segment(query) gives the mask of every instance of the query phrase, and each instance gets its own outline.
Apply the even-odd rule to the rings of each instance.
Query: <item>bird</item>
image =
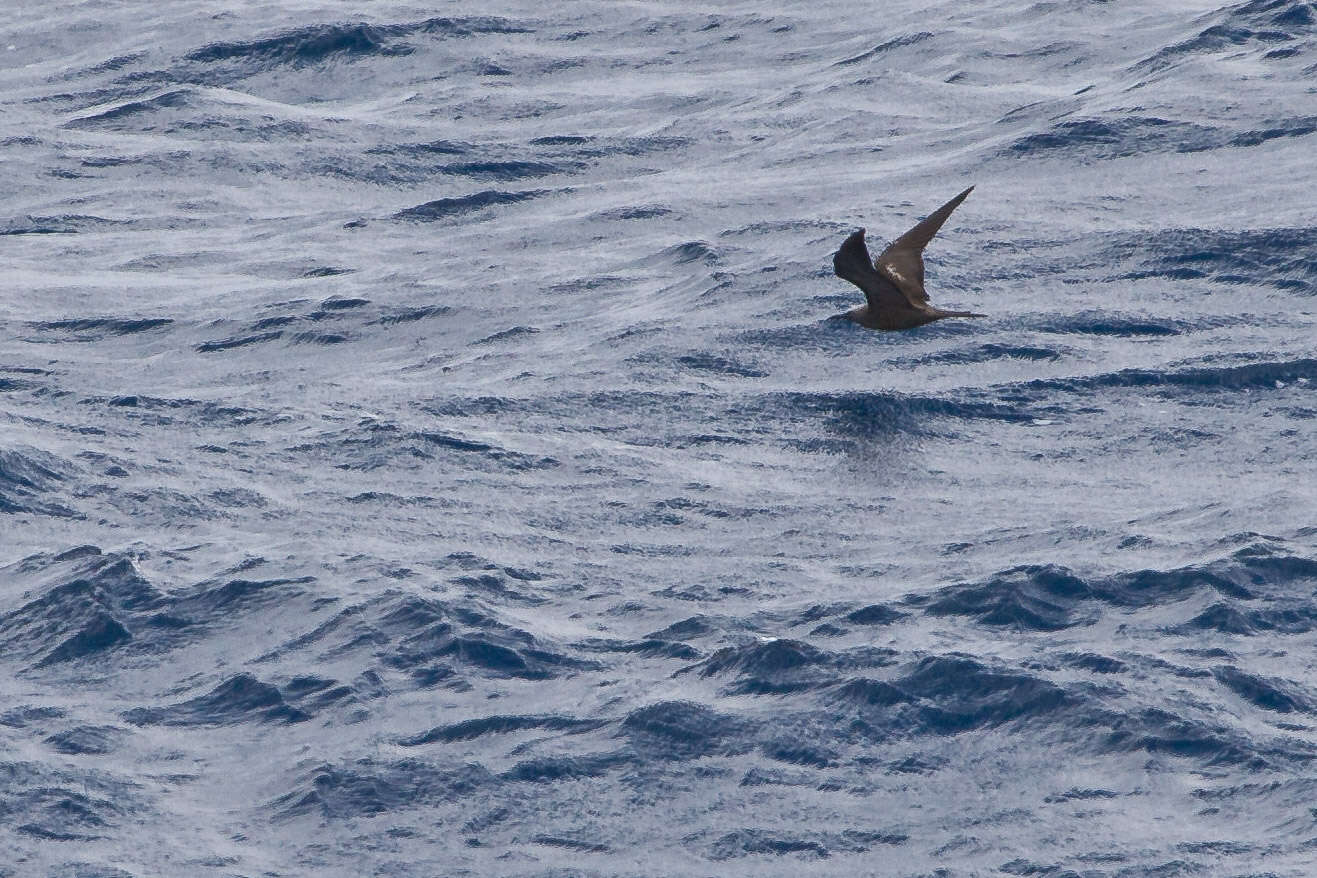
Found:
[[[952,213],[975,188],[970,186],[895,240],[875,260],[871,260],[865,241],[865,229],[861,228],[847,237],[833,257],[834,270],[837,276],[854,284],[864,292],[867,302],[841,316],[869,329],[890,331],[909,329],[949,317],[983,317],[987,315],[966,311],[947,311],[931,305],[924,284],[923,250]]]

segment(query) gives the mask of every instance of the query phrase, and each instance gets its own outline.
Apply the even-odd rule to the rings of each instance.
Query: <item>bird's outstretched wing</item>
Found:
[[[853,283],[863,291],[869,306],[874,312],[886,312],[896,309],[908,309],[910,305],[905,295],[875,268],[865,242],[865,230],[861,229],[849,235],[834,255],[834,270],[836,275]]]
[[[929,298],[924,288],[924,269],[922,251],[955,209],[974,190],[972,186],[953,198],[894,241],[881,253],[875,264],[876,271],[897,287],[913,306],[927,304]]]

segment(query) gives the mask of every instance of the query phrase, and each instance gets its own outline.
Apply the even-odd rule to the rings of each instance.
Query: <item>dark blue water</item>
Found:
[[[1222,6],[1085,2],[957,4],[520,4],[482,9],[247,4],[48,4],[0,22],[0,664],[0,877],[303,876],[1291,875],[1317,871],[1317,454],[1317,231],[1312,169],[1317,136],[1317,6],[1288,0]],[[828,319],[861,301],[830,269],[833,249],[861,225],[877,247],[970,184],[978,186],[927,251],[933,303],[990,315],[886,335]]]

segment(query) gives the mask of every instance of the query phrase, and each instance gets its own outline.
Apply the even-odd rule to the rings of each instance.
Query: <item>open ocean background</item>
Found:
[[[0,878],[347,876],[1312,876],[1317,870],[1317,5],[1306,2],[755,2],[410,4],[46,2],[10,3],[0,36]],[[831,269],[831,252],[861,225],[875,250],[971,183],[978,186],[926,251],[932,302],[990,314],[887,335],[829,318],[862,301]]]

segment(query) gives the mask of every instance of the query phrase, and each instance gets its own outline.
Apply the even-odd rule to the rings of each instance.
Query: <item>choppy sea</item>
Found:
[[[13,3],[0,25],[0,870],[2,878],[574,876],[1312,876],[1317,868],[1317,6],[1310,2],[840,2],[616,3],[34,2]],[[971,183],[977,187],[926,251],[932,302],[990,315],[883,334],[831,318],[861,301],[830,265],[837,244],[861,226],[877,248]]]

